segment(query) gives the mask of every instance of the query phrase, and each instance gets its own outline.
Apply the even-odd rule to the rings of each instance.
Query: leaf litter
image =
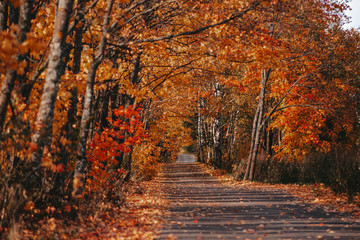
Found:
[[[339,212],[350,213],[355,220],[360,221],[360,195],[354,197],[352,202],[348,202],[348,197],[346,194],[336,193],[330,188],[321,183],[309,184],[304,185],[296,184],[274,184],[258,182],[243,182],[237,181],[231,176],[217,169],[212,168],[203,164],[200,164],[202,169],[206,172],[220,180],[226,184],[231,186],[252,189],[257,189],[263,191],[281,191],[287,194],[292,195],[302,200],[303,203],[307,203],[316,205],[322,207],[325,211],[332,212]]]
[[[31,225],[23,227],[23,239],[84,239],[88,240],[95,239],[155,239],[160,232],[161,226],[163,221],[162,218],[165,214],[167,204],[159,190],[161,184],[157,181],[153,180],[139,183],[131,183],[125,202],[118,204],[104,201],[100,204],[97,211],[89,212],[86,206],[79,206],[76,218],[72,219],[60,214],[55,217],[48,215]],[[141,183],[141,191],[136,190]]]

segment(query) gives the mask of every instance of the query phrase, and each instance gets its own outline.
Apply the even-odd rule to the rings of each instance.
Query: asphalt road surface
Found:
[[[195,159],[192,155],[179,155],[177,163],[164,165],[161,180],[167,198],[170,203],[170,214],[167,218],[161,233],[159,239],[265,239],[360,239],[360,221],[355,219],[344,213],[327,212],[319,206],[307,204],[284,192],[272,190],[257,190],[244,187],[232,187],[224,184],[201,170]]]
[[[179,154],[178,156],[177,163],[194,163],[196,162],[196,158],[193,155],[189,154]]]

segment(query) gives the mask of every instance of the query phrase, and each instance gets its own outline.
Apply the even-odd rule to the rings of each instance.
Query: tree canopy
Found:
[[[0,225],[8,227],[11,219],[19,219],[29,204],[46,205],[48,199],[61,205],[61,199],[78,199],[102,192],[103,196],[114,197],[114,187],[132,179],[149,179],[156,175],[159,163],[174,161],[182,148],[197,154],[199,161],[227,171],[244,180],[292,181],[290,175],[297,181],[322,181],[320,170],[313,170],[308,176],[302,175],[300,169],[323,169],[324,163],[332,175],[327,183],[352,196],[360,189],[355,180],[359,175],[359,157],[348,158],[343,156],[356,156],[359,150],[360,67],[359,52],[360,32],[355,29],[346,30],[341,27],[347,20],[344,11],[348,8],[347,1],[333,0],[181,0],[76,0],[8,0],[0,2],[0,189],[7,194],[0,196]]]

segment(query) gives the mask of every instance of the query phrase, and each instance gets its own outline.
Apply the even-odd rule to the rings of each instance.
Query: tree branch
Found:
[[[195,30],[184,32],[176,34],[173,34],[161,37],[156,38],[152,38],[140,40],[137,40],[129,43],[135,44],[149,42],[154,42],[158,41],[167,40],[174,38],[176,38],[182,36],[194,35],[202,32],[211,28],[213,28],[227,23],[243,16],[247,13],[253,10],[259,5],[261,1],[257,1],[243,11],[239,13],[235,13],[230,17],[229,18],[214,24],[212,24],[199,28]]]
[[[324,110],[325,108],[318,106],[316,106],[321,104],[314,105],[316,104],[312,105],[313,104],[293,104],[295,105],[290,105],[279,108],[278,109],[274,111],[274,113],[280,111],[281,111],[288,108],[297,107],[309,107],[313,108],[320,109]]]
[[[287,91],[282,97],[276,104],[273,108],[267,115],[267,116],[262,122],[260,126],[260,130],[264,125],[277,110],[280,105],[295,86],[302,80],[308,77],[313,74],[313,72],[308,74],[307,74],[303,76],[298,79],[291,85]]]

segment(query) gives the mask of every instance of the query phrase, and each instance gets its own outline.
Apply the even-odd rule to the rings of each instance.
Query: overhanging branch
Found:
[[[135,44],[149,42],[154,42],[158,41],[167,40],[183,36],[194,35],[202,32],[211,28],[212,28],[225,24],[238,18],[242,17],[247,13],[253,10],[259,5],[261,1],[256,1],[250,6],[246,9],[239,13],[235,13],[230,17],[222,21],[196,29],[196,30],[189,31],[176,34],[173,34],[161,37],[138,40],[129,43]]]

